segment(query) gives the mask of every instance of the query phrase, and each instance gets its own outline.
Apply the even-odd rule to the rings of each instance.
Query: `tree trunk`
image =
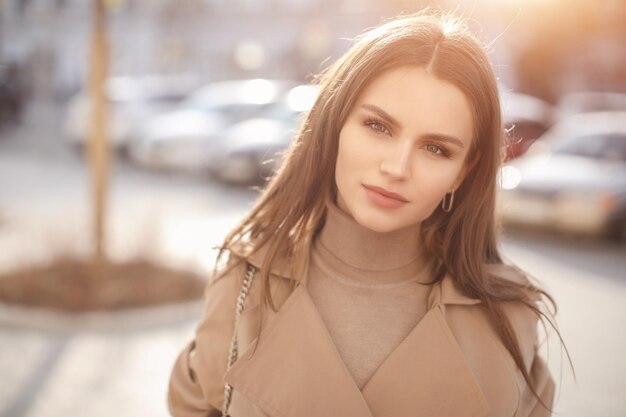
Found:
[[[106,19],[105,0],[94,0],[94,25],[91,43],[90,58],[89,90],[90,96],[90,133],[88,143],[88,158],[91,181],[93,234],[94,244],[93,260],[95,264],[102,265],[106,260],[106,237],[107,191],[109,172],[110,151],[107,138],[107,113],[106,84],[108,61],[108,47],[106,39]]]

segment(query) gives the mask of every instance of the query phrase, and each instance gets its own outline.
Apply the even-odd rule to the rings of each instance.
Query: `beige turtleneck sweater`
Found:
[[[328,203],[326,223],[313,244],[309,273],[306,285],[312,299],[317,308],[340,355],[359,388],[363,388],[377,369],[418,323],[427,311],[427,299],[431,288],[423,261],[419,254],[418,227],[411,227],[387,233],[379,233],[362,226],[333,203]]]

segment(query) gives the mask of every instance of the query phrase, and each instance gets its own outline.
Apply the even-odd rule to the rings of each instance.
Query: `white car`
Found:
[[[232,125],[213,140],[208,161],[208,169],[219,179],[228,183],[248,184],[262,181],[276,170],[282,162],[282,154],[288,147],[296,134],[304,114],[310,110],[318,96],[319,87],[314,85],[300,85],[288,91],[281,100],[270,107],[257,117]]]
[[[571,116],[556,125],[531,147],[526,155],[503,166],[500,177],[501,189],[498,210],[505,223],[545,228],[579,234],[597,235],[626,240],[626,112],[601,112],[597,113],[585,113]]]
[[[134,126],[146,118],[172,109],[193,90],[197,84],[192,77],[180,76],[145,76],[141,77],[116,77],[108,80],[106,86],[106,92],[108,108],[108,139],[112,147],[120,149],[126,145],[130,133]],[[65,123],[66,138],[70,144],[80,148],[85,144],[89,137],[90,109],[89,97],[86,91],[81,91],[69,99]]]
[[[152,168],[161,168],[190,171],[206,170],[213,138],[231,125],[256,116],[261,111],[279,100],[291,88],[298,84],[294,81],[284,80],[253,79],[226,81],[210,84],[193,93],[174,110],[148,119],[136,127],[131,134],[128,149],[129,156],[140,165]]]
[[[571,115],[589,112],[616,111],[626,112],[626,93],[607,92],[597,91],[578,91],[580,92],[569,93],[562,96],[557,105],[557,110],[560,117],[566,117]]]

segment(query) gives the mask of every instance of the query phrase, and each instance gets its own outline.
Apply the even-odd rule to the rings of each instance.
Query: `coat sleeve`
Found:
[[[168,407],[173,417],[221,416],[221,412],[224,394],[224,385],[223,376],[226,372],[229,350],[234,328],[236,304],[246,267],[243,262],[224,273],[218,275],[208,283],[205,292],[205,307],[201,321],[196,330],[195,336],[182,351],[175,362],[170,378],[168,392]]]
[[[540,355],[538,332],[540,321],[539,317],[530,309],[522,304],[514,302],[504,305],[504,309],[517,335],[524,363],[529,374],[532,383],[539,398],[535,395],[520,374],[520,379],[523,385],[518,410],[515,417],[548,417],[552,415],[555,387],[555,382],[544,359]],[[530,282],[525,273],[515,267],[508,265],[500,264],[490,266],[490,270],[497,275],[508,280],[528,285]],[[539,294],[533,292],[529,297],[535,302],[537,307],[541,308],[543,303]]]
[[[539,398],[534,395],[528,386],[523,390],[521,401],[522,407],[522,411],[519,415],[523,417],[548,417],[552,415],[552,411],[554,398],[555,384],[553,378],[550,373],[546,363],[538,354],[535,354],[530,371],[530,376]]]
[[[522,377],[523,387],[521,393],[519,410],[516,416],[523,417],[548,417],[552,415],[555,387],[555,383],[545,360],[540,354],[540,346],[538,336],[539,318],[526,307],[521,307],[517,312],[521,312],[516,322],[520,344],[525,365],[536,394],[530,388]]]

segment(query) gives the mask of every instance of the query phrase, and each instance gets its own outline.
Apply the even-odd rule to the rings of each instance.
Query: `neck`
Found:
[[[360,282],[379,283],[386,283],[404,281],[417,277],[424,268],[425,263],[421,255],[421,249],[419,231],[419,224],[405,228],[383,233],[374,231],[360,224],[348,214],[343,211],[333,202],[328,201],[327,207],[326,221],[315,244],[315,250],[326,262],[345,271],[348,275],[357,277]]]

